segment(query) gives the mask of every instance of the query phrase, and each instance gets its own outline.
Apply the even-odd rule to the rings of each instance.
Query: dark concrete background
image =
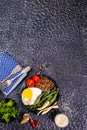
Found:
[[[33,70],[29,73],[28,77],[32,75],[40,72],[49,76],[55,80],[58,85],[60,89],[60,96],[58,101],[59,105],[59,111],[66,114],[70,120],[68,127],[64,128],[64,130],[87,130],[87,1],[85,0],[0,0],[0,53],[4,51],[8,52],[17,59],[22,66],[26,66],[28,65],[32,66]],[[40,116],[38,117],[32,113],[31,114],[34,119],[38,119],[41,125],[36,129],[41,130],[62,130],[56,126],[52,120],[53,116],[53,111],[48,114],[44,116]],[[19,123],[19,116],[18,119],[11,123],[7,124],[0,123],[0,130],[32,130],[29,124],[21,125]],[[19,115],[24,112],[27,111],[24,107],[21,102],[20,94],[22,85],[24,81],[13,91],[7,97],[13,99],[19,104]],[[6,97],[0,91],[0,99]],[[40,69],[41,64],[46,66],[44,67],[46,68]]]

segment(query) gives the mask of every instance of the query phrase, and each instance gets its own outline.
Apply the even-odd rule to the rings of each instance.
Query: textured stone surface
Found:
[[[21,65],[24,66],[30,65],[33,69],[29,76],[33,75],[35,73],[39,73],[39,70],[42,74],[46,74],[55,80],[59,86],[60,90],[60,97],[58,102],[59,104],[59,110],[64,113],[68,116],[70,121],[68,127],[64,128],[64,130],[87,130],[87,1],[77,0],[0,0],[0,53],[4,51],[8,51],[12,55],[17,58]],[[40,126],[36,129],[41,130],[62,130],[55,126],[53,119],[53,111],[45,116],[40,116],[38,117],[31,112],[32,117],[39,120]],[[24,129],[28,130],[32,130],[29,124],[21,125],[19,123],[19,117],[18,115],[18,119],[11,123],[7,124],[0,123],[0,130],[24,130]],[[19,105],[19,115],[27,110],[24,107],[21,102],[20,96],[21,88],[23,81],[13,92],[8,95],[8,98],[13,98]],[[40,65],[45,63],[46,67],[44,69],[40,70]],[[0,91],[0,99],[6,97]]]

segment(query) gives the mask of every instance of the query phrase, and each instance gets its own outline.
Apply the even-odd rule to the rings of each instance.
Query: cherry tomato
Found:
[[[34,74],[33,79],[36,83],[40,83],[41,79],[40,76],[36,75],[35,76]]]
[[[35,81],[32,79],[30,78],[26,80],[25,83],[27,86],[28,87],[34,87],[35,85]]]

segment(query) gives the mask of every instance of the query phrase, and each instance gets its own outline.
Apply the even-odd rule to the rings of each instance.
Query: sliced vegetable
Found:
[[[58,105],[53,105],[55,106],[51,106],[43,110],[42,115],[43,115],[47,113],[52,109],[54,109],[58,108]]]
[[[46,101],[42,106],[43,107],[37,108],[37,110],[41,110],[47,107],[48,105],[49,107],[50,101]]]
[[[40,110],[37,114],[38,116],[41,112],[43,116],[45,114],[47,113],[52,109],[58,108],[58,105],[56,101],[55,103],[52,103],[54,104],[50,106],[45,108],[45,109]]]

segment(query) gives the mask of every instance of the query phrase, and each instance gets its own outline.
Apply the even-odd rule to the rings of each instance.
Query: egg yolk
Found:
[[[24,89],[22,93],[23,98],[26,98],[31,99],[33,94],[31,89],[27,88],[28,89]]]

